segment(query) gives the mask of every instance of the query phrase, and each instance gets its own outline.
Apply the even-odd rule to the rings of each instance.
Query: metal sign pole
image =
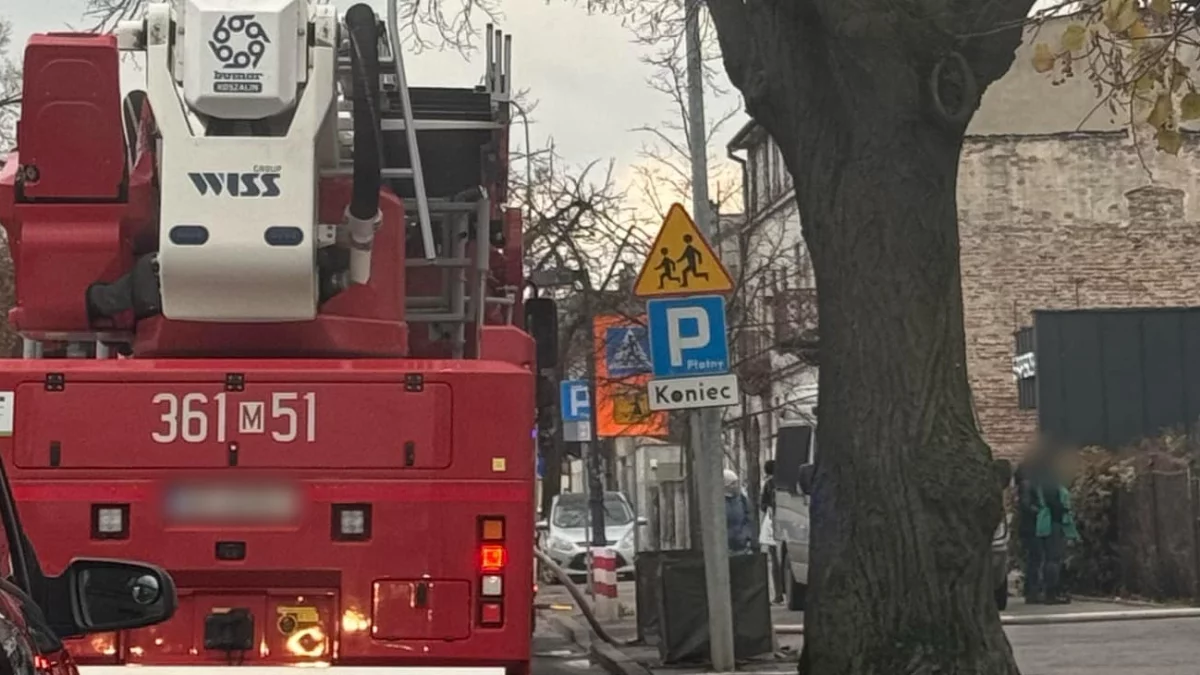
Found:
[[[702,526],[701,531],[705,569],[712,667],[716,672],[732,672],[735,667],[727,532],[723,491],[723,455],[721,429],[722,408],[705,408],[691,414],[692,434]],[[702,6],[701,0],[686,0],[686,26],[685,30],[689,127],[692,168],[693,213],[700,233],[711,241],[713,232],[707,182],[707,142],[704,115],[704,97],[700,39],[699,16]]]

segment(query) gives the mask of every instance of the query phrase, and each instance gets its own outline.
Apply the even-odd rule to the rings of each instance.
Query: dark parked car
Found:
[[[23,530],[4,467],[0,462],[0,623],[0,656],[9,666],[0,670],[13,675],[79,675],[79,670],[65,648],[63,640],[97,633],[152,625],[169,619],[175,611],[177,600],[173,579],[163,570],[147,564],[105,559],[75,558],[59,576],[49,577],[43,574],[35,552]]]

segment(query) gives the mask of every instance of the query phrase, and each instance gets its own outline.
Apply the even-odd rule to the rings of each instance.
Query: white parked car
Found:
[[[587,578],[587,552],[591,538],[588,495],[578,493],[563,493],[554,498],[548,518],[537,523],[540,535],[539,547],[573,578]],[[635,541],[635,527],[646,524],[646,519],[636,517],[628,501],[621,492],[609,491],[604,494],[605,527],[608,546],[617,550],[617,576],[630,576],[634,573]]]

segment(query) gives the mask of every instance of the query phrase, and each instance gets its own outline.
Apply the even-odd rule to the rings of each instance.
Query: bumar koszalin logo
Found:
[[[214,55],[223,65],[223,69],[244,70],[256,68],[264,55],[270,40],[261,23],[255,20],[255,14],[240,14],[236,15],[223,15],[212,32],[209,44]],[[234,37],[242,38],[235,42]]]

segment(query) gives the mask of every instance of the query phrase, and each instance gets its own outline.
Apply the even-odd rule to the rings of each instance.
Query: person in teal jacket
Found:
[[[1055,474],[1049,474],[1037,485],[1038,509],[1035,532],[1039,547],[1044,553],[1042,574],[1044,593],[1044,601],[1048,604],[1063,604],[1071,602],[1061,583],[1062,569],[1068,541],[1078,540],[1079,536],[1071,506],[1071,497],[1069,489]]]

